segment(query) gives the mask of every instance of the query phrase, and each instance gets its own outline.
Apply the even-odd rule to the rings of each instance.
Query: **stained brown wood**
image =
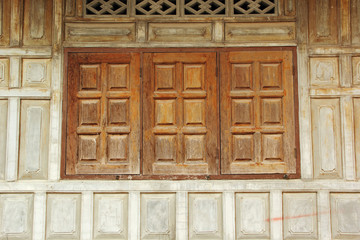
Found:
[[[29,46],[29,45],[42,46],[51,45],[52,41],[52,29],[53,7],[53,0],[25,0],[24,7],[24,15],[23,38],[23,44]]]
[[[221,119],[221,174],[277,173],[296,173],[296,165],[295,146],[296,148],[295,127],[293,68],[293,53],[289,51],[241,51],[221,53],[220,61],[221,77],[220,99]]]
[[[10,41],[10,19],[11,9],[10,11],[11,2],[9,1],[0,1],[0,46],[8,46]]]
[[[83,174],[139,174],[140,168],[140,54],[136,53],[90,53],[73,53],[69,55],[67,90],[67,131],[66,154],[66,175]]]
[[[216,70],[216,53],[177,53],[144,53],[143,112],[143,169],[144,175],[154,174],[163,175],[180,175],[217,174],[219,170],[219,161],[217,157],[218,145],[218,115]]]
[[[315,44],[338,44],[338,35],[339,37],[338,30],[339,28],[338,25],[339,20],[338,17],[339,16],[338,9],[339,11],[338,4],[339,1],[335,0],[309,0],[309,37],[310,43]]]

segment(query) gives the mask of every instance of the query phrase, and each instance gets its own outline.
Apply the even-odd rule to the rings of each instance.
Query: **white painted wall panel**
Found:
[[[33,194],[0,194],[0,239],[32,239],[33,213]]]
[[[36,100],[23,100],[21,103],[21,120],[20,143],[19,170],[19,179],[46,179],[47,177],[48,154],[49,142],[48,143],[49,135],[49,101],[43,100],[44,101]]]
[[[46,233],[47,239],[80,239],[80,218],[81,198],[81,194],[48,194],[47,201],[47,210]]]

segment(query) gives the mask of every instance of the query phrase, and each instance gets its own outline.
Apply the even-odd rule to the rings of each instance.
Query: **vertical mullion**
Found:
[[[175,79],[176,83],[176,89],[178,97],[176,101],[176,110],[177,114],[175,114],[176,116],[176,120],[179,131],[177,134],[178,141],[177,156],[177,163],[181,163],[183,164],[185,160],[184,155],[184,136],[182,132],[184,125],[184,100],[182,92],[183,92],[184,77],[183,68],[183,63],[176,63]]]
[[[255,118],[254,120],[256,129],[260,129],[261,123],[261,100],[259,92],[260,90],[260,74],[259,76],[260,70],[260,65],[259,61],[254,61],[253,64],[253,82],[254,90],[253,88],[254,94],[254,112]],[[254,144],[255,162],[260,162],[262,161],[261,152],[261,134],[260,130],[255,130],[254,137]]]
[[[101,94],[102,92],[101,101],[101,110],[100,119],[101,117],[100,124],[101,128],[100,139],[100,161],[102,165],[106,165],[106,161],[107,137],[106,129],[107,121],[107,110],[106,112],[107,99],[106,95],[107,91],[107,64],[102,62],[101,67],[101,75],[100,79],[101,83]]]

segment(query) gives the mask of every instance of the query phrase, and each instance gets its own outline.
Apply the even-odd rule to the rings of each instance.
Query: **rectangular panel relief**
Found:
[[[11,5],[11,1],[1,0],[0,3],[0,46],[8,46],[10,41],[10,27],[11,9],[10,11]]]
[[[176,218],[175,211],[176,213],[175,200],[175,193],[170,193],[158,194],[142,193],[141,196],[141,239],[175,239],[175,232],[176,228],[175,224]]]
[[[342,178],[342,164],[341,141],[340,107],[340,102],[338,98],[330,98],[328,99],[311,99],[312,119],[312,128],[313,150],[314,174],[316,178]]]
[[[357,87],[359,87],[360,85],[360,57],[353,57],[352,60],[352,67],[353,75],[352,84]],[[360,6],[359,7],[360,9]]]
[[[335,87],[339,86],[340,81],[339,78],[339,58],[337,57],[313,57],[311,58],[310,59],[310,73],[311,85],[314,87]]]
[[[212,39],[212,24],[208,23],[149,23],[148,38],[149,42],[155,42],[159,41],[164,42],[210,42]]]
[[[244,42],[265,41],[269,41],[273,42],[276,41],[287,42],[291,42],[295,41],[295,22],[287,22],[279,23],[274,22],[272,23],[225,23],[225,42]]]
[[[9,59],[0,59],[0,89],[3,88],[7,88],[9,85]]]
[[[99,194],[94,194],[94,239],[121,239],[125,240],[128,239],[128,194],[117,193],[111,194]]]
[[[43,46],[51,45],[52,39],[52,29],[53,7],[53,0],[25,0],[24,11],[24,20],[23,37],[23,41],[24,45],[39,45]]]
[[[65,41],[74,43],[81,42],[113,42],[117,41],[126,42],[130,42],[135,41],[135,23],[107,23],[106,25],[102,24],[92,23],[65,23]]]
[[[51,76],[51,60],[49,59],[23,59],[22,86],[24,87],[45,88],[50,88]]]
[[[32,239],[33,217],[33,194],[0,194],[0,239],[17,239],[28,240]]]
[[[80,222],[81,194],[48,194],[47,199],[47,208],[46,231],[46,239],[80,239]]]
[[[49,139],[49,111],[50,103],[46,100],[22,100],[21,105],[21,117],[20,144],[19,167],[19,179],[46,179],[47,175]]]
[[[335,0],[319,0],[315,1],[309,1],[309,37],[310,43],[317,44],[338,44],[338,13],[339,9],[338,4],[339,1]]]
[[[222,194],[214,193],[189,193],[189,240],[198,239],[223,239],[223,229]]]
[[[6,100],[0,100],[0,180],[4,179],[5,175],[6,152],[7,134],[7,128],[8,108],[8,101]]]
[[[355,146],[355,155],[356,161],[357,177],[360,178],[360,98],[355,98],[353,99],[354,119],[354,128]]]
[[[237,239],[270,239],[269,203],[269,193],[236,193],[236,233]]]
[[[283,201],[284,237],[286,239],[318,239],[317,232],[317,214],[317,202],[316,193],[283,193]]]
[[[351,17],[351,29],[352,43],[357,45],[360,44],[360,0],[351,0],[351,5],[350,3],[351,11],[350,15]]]
[[[332,193],[331,196],[331,211],[332,235],[334,239],[360,239],[360,194],[348,193],[350,194],[342,193]]]

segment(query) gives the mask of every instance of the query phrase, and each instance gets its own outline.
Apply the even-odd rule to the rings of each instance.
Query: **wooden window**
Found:
[[[252,49],[171,49],[132,49],[127,52],[112,53],[112,49],[105,49],[104,53],[83,53],[78,50],[67,49],[67,79],[64,83],[63,163],[62,178],[92,178],[96,177],[126,179],[130,177],[134,179],[187,179],[202,178],[213,179],[232,178],[248,178],[250,173],[252,178],[275,177],[299,178],[299,161],[297,127],[297,83],[294,70],[295,58],[295,48],[277,48],[267,49]]]

